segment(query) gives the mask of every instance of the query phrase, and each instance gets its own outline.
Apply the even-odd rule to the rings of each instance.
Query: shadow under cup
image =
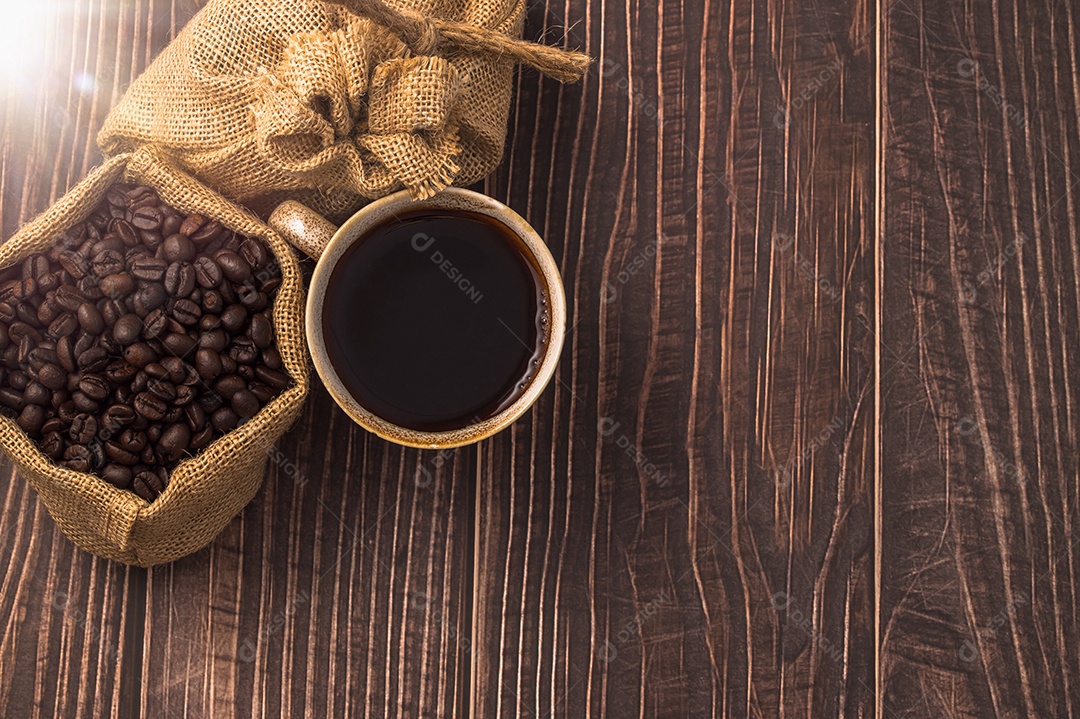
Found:
[[[316,367],[334,400],[361,426],[392,442],[424,448],[447,448],[476,442],[507,427],[535,402],[552,376],[561,350],[566,318],[562,281],[544,242],[526,222],[502,204],[478,193],[453,187],[426,201],[414,201],[404,192],[368,204],[335,232],[323,251],[312,280],[307,309],[307,335]]]

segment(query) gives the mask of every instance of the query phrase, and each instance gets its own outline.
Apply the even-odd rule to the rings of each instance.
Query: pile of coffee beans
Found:
[[[93,473],[152,502],[168,483],[171,468],[254,415],[292,382],[275,347],[271,305],[281,280],[276,259],[262,240],[239,236],[215,221],[196,214],[186,215],[162,203],[153,188],[116,185],[86,220],[65,232],[52,248],[0,272],[0,412],[14,419],[51,459],[69,469]]]

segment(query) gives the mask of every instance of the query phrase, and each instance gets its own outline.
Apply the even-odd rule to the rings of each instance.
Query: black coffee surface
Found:
[[[540,355],[545,337],[546,309],[539,276],[522,253],[519,239],[503,224],[480,214],[419,211],[405,214],[377,228],[349,248],[336,265],[327,288],[322,321],[330,360],[353,397],[371,412],[399,426],[422,431],[456,430],[495,415],[515,400],[526,385]]]

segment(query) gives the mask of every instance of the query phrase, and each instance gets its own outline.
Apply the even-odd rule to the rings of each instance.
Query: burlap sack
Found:
[[[525,0],[340,0],[350,8],[321,0],[211,0],[132,85],[107,118],[98,140],[107,155],[150,144],[166,151],[174,163],[230,198],[264,210],[288,196],[332,216],[353,210],[369,199],[406,187],[417,197],[426,197],[450,184],[467,185],[489,173],[499,163],[503,150],[514,62],[524,62],[562,81],[578,79],[589,63],[586,56],[520,41]]]
[[[309,363],[303,325],[304,302],[299,265],[289,244],[258,219],[157,158],[150,149],[114,156],[0,247],[0,269],[49,247],[64,230],[85,218],[115,182],[134,182],[154,187],[163,201],[187,213],[198,213],[213,219],[242,234],[264,238],[280,262],[282,281],[274,306],[276,341],[286,369],[296,382],[246,423],[215,441],[195,457],[181,462],[172,472],[166,490],[151,504],[132,493],[114,487],[98,477],[55,466],[11,419],[0,417],[0,447],[13,458],[21,474],[31,482],[59,527],[78,546],[100,556],[144,567],[172,561],[206,546],[252,498],[261,485],[269,449],[298,416],[309,387]]]

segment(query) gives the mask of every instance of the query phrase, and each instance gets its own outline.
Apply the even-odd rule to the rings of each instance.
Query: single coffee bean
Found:
[[[42,384],[38,382],[30,382],[23,391],[23,395],[24,401],[28,404],[33,404],[45,407],[51,406],[52,392]]]
[[[225,249],[215,252],[213,258],[217,263],[225,277],[235,283],[242,283],[250,281],[251,277],[251,267],[242,257],[234,252]]]
[[[123,219],[118,218],[112,221],[110,225],[112,230],[121,240],[126,247],[132,247],[138,243],[138,236],[135,230],[130,223]]]
[[[138,371],[138,368],[131,365],[124,359],[119,359],[111,362],[105,369],[105,373],[110,382],[116,385],[121,385],[130,383]]]
[[[101,404],[84,393],[79,390],[75,390],[71,396],[71,400],[80,413],[95,414],[101,409]]]
[[[238,287],[237,294],[241,305],[252,312],[258,312],[264,310],[268,304],[268,296],[263,292],[258,290],[252,285],[249,284]]]
[[[128,301],[126,298],[122,300],[114,299],[105,299],[100,302],[99,307],[104,323],[106,327],[112,327],[118,319],[129,312],[127,305]]]
[[[48,326],[58,317],[63,313],[63,308],[56,302],[54,297],[47,297],[38,307],[36,313],[36,319],[39,326]]]
[[[169,464],[180,458],[188,449],[191,437],[191,433],[186,423],[179,422],[170,425],[164,430],[157,444],[157,454],[162,464]]]
[[[207,423],[201,430],[193,433],[190,444],[190,450],[194,452],[208,446],[213,439],[215,429],[212,424]]]
[[[77,367],[73,350],[74,341],[71,336],[60,338],[57,342],[57,346],[56,350],[57,360],[63,369],[69,373],[74,373]]]
[[[200,256],[195,260],[194,265],[197,281],[200,286],[206,289],[212,289],[218,286],[222,279],[222,273],[221,269],[215,261],[210,256]]]
[[[171,356],[163,358],[161,362],[162,368],[166,374],[161,377],[163,379],[167,378],[174,383],[183,383],[188,376],[189,365],[178,357]]]
[[[13,388],[2,388],[0,391],[0,403],[6,407],[19,411],[25,407],[25,401],[23,391]]]
[[[67,374],[59,365],[49,364],[42,367],[38,372],[38,381],[51,390],[59,390],[65,386],[67,379]]]
[[[91,461],[90,450],[85,446],[77,444],[67,447],[63,453],[63,458],[61,465],[74,471],[85,472],[89,471],[91,466]]]
[[[110,360],[108,352],[102,348],[98,347],[91,347],[77,355],[77,365],[82,371],[94,373],[103,370]]]
[[[167,311],[163,308],[159,307],[148,314],[143,323],[143,336],[147,339],[156,339],[161,337],[167,330],[169,326],[169,317]]]
[[[187,233],[194,243],[201,245],[205,245],[215,241],[224,229],[221,224],[213,220],[205,221],[195,232]]]
[[[71,400],[60,405],[57,411],[60,418],[66,422],[70,423],[79,412]]]
[[[181,408],[190,404],[197,397],[197,390],[191,385],[180,385],[176,387],[176,395],[173,402],[174,407]]]
[[[153,394],[170,404],[176,397],[176,386],[172,383],[163,379],[151,378],[147,384],[147,389]]]
[[[240,419],[236,412],[228,407],[223,407],[212,414],[211,421],[212,425],[219,433],[226,433],[235,428]]]
[[[184,414],[190,430],[194,433],[199,431],[205,427],[207,422],[206,413],[199,403],[193,402],[184,406]]]
[[[117,441],[120,447],[134,454],[141,452],[147,445],[147,438],[144,432],[130,428],[129,427],[121,432]]]
[[[180,421],[183,417],[183,408],[178,406],[170,406],[170,408],[163,417],[161,421],[163,425],[173,424]]]
[[[278,350],[272,346],[270,348],[264,349],[262,353],[262,361],[265,366],[271,369],[278,370],[283,370],[283,364],[281,356]]]
[[[164,286],[167,293],[172,297],[185,298],[190,296],[195,288],[195,270],[188,262],[175,261],[168,267],[164,280]]]
[[[43,343],[36,347],[28,353],[27,361],[32,369],[38,370],[43,366],[47,364],[54,364],[58,362],[58,357],[54,349],[52,349]]]
[[[213,349],[204,347],[199,349],[196,353],[195,358],[195,365],[200,375],[204,380],[209,381],[216,379],[221,373],[222,367],[219,353]]]
[[[222,329],[214,329],[203,334],[199,340],[199,346],[207,349],[211,349],[220,352],[224,351],[228,345],[228,337]]]
[[[127,250],[122,241],[117,235],[111,233],[90,245],[90,256],[93,257],[106,251],[112,251],[116,252],[122,257]]]
[[[188,299],[179,299],[173,303],[171,313],[172,317],[185,326],[189,326],[197,324],[201,316],[201,308],[195,303]]]
[[[27,434],[36,435],[40,430],[46,419],[46,412],[45,408],[37,404],[25,405],[17,419],[17,423]]]
[[[133,259],[130,264],[130,271],[133,276],[139,280],[149,282],[157,282],[162,281],[167,270],[168,264],[165,260],[148,255],[146,256],[139,256]]]
[[[255,379],[254,367],[248,364],[245,364],[237,366],[235,373],[241,376],[245,381],[249,383]]]
[[[141,317],[145,317],[152,311],[165,304],[167,298],[167,294],[162,284],[154,282],[152,283],[147,283],[137,289],[133,296],[132,303],[133,310]]]
[[[186,217],[182,222],[179,231],[182,234],[189,236],[189,237],[197,232],[202,226],[206,224],[207,219],[197,214],[193,214]]]
[[[231,399],[234,394],[245,389],[247,385],[246,381],[238,375],[234,374],[230,374],[220,377],[213,385],[213,390],[224,398]]]
[[[130,467],[113,462],[107,464],[102,468],[101,473],[102,478],[119,489],[130,489],[133,478],[133,473]]]
[[[229,306],[222,312],[221,317],[222,326],[230,333],[235,334],[242,330],[247,320],[247,311],[242,305],[234,304]]]
[[[186,235],[178,233],[166,237],[162,245],[163,254],[165,259],[170,262],[189,262],[195,257],[195,247]]]
[[[273,338],[273,327],[269,318],[263,313],[252,315],[249,331],[249,336],[254,343],[260,350],[268,348],[272,344]]]
[[[92,399],[100,402],[106,399],[111,394],[112,389],[108,380],[103,376],[95,374],[83,375],[78,385],[80,391]]]
[[[96,436],[98,429],[98,423],[96,418],[89,414],[84,413],[76,415],[73,419],[69,432],[69,436],[73,442],[86,445],[91,442]]]
[[[122,345],[129,345],[137,341],[143,333],[143,321],[137,314],[126,314],[117,320],[113,328],[113,338]]]
[[[261,354],[258,348],[252,340],[243,336],[234,339],[230,348],[227,354],[237,362],[243,364],[250,364],[255,362]]]
[[[162,221],[162,216],[160,210],[153,206],[145,206],[139,208],[132,213],[131,219],[131,223],[136,229],[147,231],[153,231],[160,228]]]
[[[102,299],[104,295],[100,289],[97,278],[87,276],[77,282],[76,287],[80,294],[88,300],[95,301]]]
[[[152,502],[157,498],[158,494],[149,488],[144,477],[150,472],[141,472],[133,477],[130,489],[141,498],[148,502]]]
[[[164,364],[164,360],[169,358],[163,358],[163,362],[154,362],[147,365],[142,369],[150,379],[166,379],[170,377],[170,372]]]
[[[148,445],[140,454],[140,463],[144,465],[154,465],[157,461],[154,445],[151,442],[155,443],[160,436],[160,425],[153,425],[147,428],[148,436]],[[153,437],[149,436],[152,434],[156,436]],[[158,430],[153,432],[150,430]]]
[[[70,313],[65,312],[56,318],[48,327],[47,334],[54,339],[69,336],[77,331],[79,327],[79,323],[76,317]]]
[[[225,306],[221,293],[215,290],[207,290],[203,293],[201,305],[206,314],[202,320],[201,328],[205,330],[211,330],[217,328],[220,324],[220,317],[218,316]]]
[[[137,463],[139,458],[137,454],[130,451],[121,446],[119,442],[110,440],[104,443],[104,449],[107,457],[114,462],[124,465],[133,465]]]
[[[104,296],[111,299],[118,299],[125,298],[133,292],[136,286],[135,278],[131,274],[123,273],[116,273],[103,277],[100,281],[98,286]]]
[[[77,316],[78,322],[84,332],[93,335],[99,335],[104,329],[105,323],[101,313],[96,306],[88,302],[84,302],[78,307]]]
[[[181,358],[185,357],[195,349],[197,345],[196,341],[186,334],[178,333],[170,333],[163,338],[162,342],[165,348],[174,355]]]
[[[40,444],[41,451],[55,461],[60,459],[63,455],[66,443],[60,432],[55,430],[45,434]]]
[[[242,241],[239,254],[254,270],[262,269],[267,263],[269,259],[269,254],[267,248],[261,241],[254,238],[248,238]]]
[[[149,392],[142,392],[134,397],[134,410],[140,415],[151,421],[156,421],[161,419],[168,410],[168,406],[164,400]]]
[[[9,323],[15,319],[16,315],[15,305],[8,302],[0,302],[0,322]]]
[[[113,249],[106,249],[92,256],[91,269],[95,277],[100,278],[119,273],[124,270],[124,257],[120,251]]]
[[[258,381],[251,381],[249,384],[249,390],[257,399],[261,406],[267,404],[271,401],[278,395],[279,391],[270,386]]]
[[[161,232],[165,237],[178,233],[180,230],[184,216],[172,210],[164,219],[162,223]]]
[[[58,259],[59,264],[68,274],[72,279],[77,280],[84,278],[87,274],[89,270],[89,264],[86,259],[74,252],[69,250],[61,253]]]
[[[159,356],[145,343],[141,342],[137,342],[126,347],[123,354],[125,360],[130,364],[140,369],[144,367],[148,364],[157,360]]]

